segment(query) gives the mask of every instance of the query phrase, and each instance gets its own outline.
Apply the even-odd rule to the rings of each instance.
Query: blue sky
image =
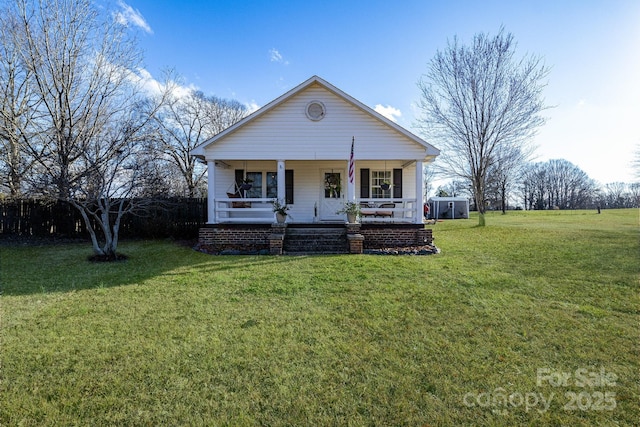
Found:
[[[419,134],[415,126],[419,111],[415,108],[420,96],[417,83],[435,52],[443,47],[455,34],[466,43],[478,32],[496,34],[502,25],[518,42],[517,55],[537,54],[552,68],[545,94],[546,103],[556,106],[547,112],[548,122],[535,138],[537,160],[563,158],[577,165],[600,183],[634,180],[630,165],[634,150],[640,146],[640,0],[439,1],[415,0],[397,2],[368,0],[279,1],[207,1],[119,0],[115,6],[138,33],[140,45],[145,54],[145,68],[154,78],[160,78],[162,69],[173,68],[184,77],[185,83],[210,95],[235,99],[248,105],[262,106],[314,75],[320,76],[370,107],[383,109],[401,125]]]

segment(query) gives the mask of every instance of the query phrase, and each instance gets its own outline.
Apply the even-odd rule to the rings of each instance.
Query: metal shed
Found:
[[[430,219],[465,219],[469,218],[469,200],[464,197],[432,197],[428,199],[429,209],[429,215]]]

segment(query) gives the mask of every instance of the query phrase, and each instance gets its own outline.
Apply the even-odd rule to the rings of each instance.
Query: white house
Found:
[[[423,166],[432,161],[440,154],[438,149],[319,77],[313,76],[247,117],[196,147],[191,153],[208,164],[208,224],[212,227],[233,224],[270,224],[274,222],[271,200],[278,199],[290,207],[287,224],[345,224],[346,216],[338,213],[346,200],[360,203],[362,207],[361,224],[414,224],[423,228]],[[248,181],[251,188],[242,187],[243,181]],[[350,162],[352,145],[354,158]]]
[[[423,189],[423,165],[434,160],[439,150],[319,77],[314,76],[234,125],[195,148],[191,154],[205,160],[208,166],[208,224],[272,222],[274,217],[269,202],[275,198],[286,201],[290,208],[289,222],[308,223],[345,221],[346,216],[336,213],[347,199],[364,203],[362,222],[397,222],[422,223]],[[352,140],[354,144],[354,175],[351,181],[348,175]],[[238,189],[243,179],[251,180],[251,188],[245,191]],[[391,186],[388,190],[383,190],[385,181]]]

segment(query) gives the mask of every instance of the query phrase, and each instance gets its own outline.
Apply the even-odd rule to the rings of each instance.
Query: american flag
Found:
[[[351,151],[350,155],[348,171],[348,175],[349,183],[352,184],[354,183],[355,175],[354,154],[354,143],[355,137],[352,137]]]

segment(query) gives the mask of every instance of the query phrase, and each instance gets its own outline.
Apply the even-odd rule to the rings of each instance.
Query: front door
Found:
[[[343,179],[343,171],[331,169],[333,170],[322,170],[321,173],[320,203],[320,209],[319,216],[321,221],[340,221],[345,219],[345,215],[335,213],[342,208],[346,189]]]

